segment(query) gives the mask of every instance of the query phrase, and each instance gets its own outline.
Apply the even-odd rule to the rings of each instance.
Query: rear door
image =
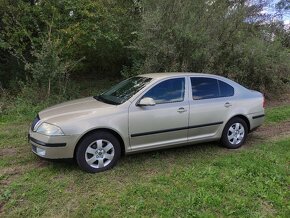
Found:
[[[190,105],[189,123],[188,138],[190,140],[203,139],[215,137],[219,129],[227,118],[232,106],[231,99],[234,94],[234,89],[229,85],[221,81],[214,78],[204,77],[190,77],[191,90],[189,103]]]

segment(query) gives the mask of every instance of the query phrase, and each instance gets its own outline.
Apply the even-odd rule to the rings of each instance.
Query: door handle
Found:
[[[181,107],[177,110],[177,112],[182,113],[187,111],[185,108]]]
[[[223,105],[227,108],[232,106],[232,104],[231,104],[228,102],[227,102]]]

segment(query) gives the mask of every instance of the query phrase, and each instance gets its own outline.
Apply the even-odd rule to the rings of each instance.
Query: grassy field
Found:
[[[287,120],[290,116],[290,109],[289,105],[283,105],[285,106],[275,107],[271,108],[266,111],[266,119],[267,117],[266,123],[275,123]]]
[[[124,157],[114,169],[103,173],[95,174],[88,174],[81,171],[73,161],[43,161],[31,153],[26,137],[28,125],[32,115],[28,114],[24,119],[15,120],[8,116],[2,117],[0,128],[0,217],[7,217],[112,217],[152,217],[226,217],[289,217],[290,212],[289,195],[289,186],[290,134],[279,137],[261,136],[253,132],[243,148],[236,150],[228,150],[218,146],[218,143],[210,143],[135,155]],[[286,120],[290,121],[290,105],[284,105],[266,110],[267,118],[265,128],[271,129],[273,125],[282,125]]]

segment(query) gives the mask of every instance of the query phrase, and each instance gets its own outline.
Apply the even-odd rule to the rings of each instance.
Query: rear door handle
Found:
[[[232,104],[231,104],[228,102],[227,102],[223,105],[227,108],[232,106]]]
[[[177,112],[182,113],[187,111],[185,108],[181,107],[177,110]]]

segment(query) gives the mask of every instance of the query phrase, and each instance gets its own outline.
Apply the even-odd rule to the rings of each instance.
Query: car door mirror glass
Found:
[[[138,104],[138,106],[153,106],[157,103],[154,101],[155,100],[149,97],[144,97],[146,98],[142,98]]]

